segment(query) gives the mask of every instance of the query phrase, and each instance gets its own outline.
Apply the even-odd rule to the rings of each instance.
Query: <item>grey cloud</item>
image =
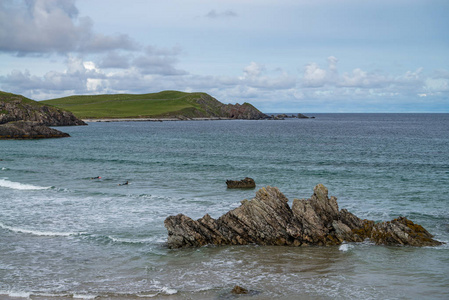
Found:
[[[130,55],[122,55],[118,53],[115,51],[110,51],[112,52],[108,52],[105,56],[101,58],[99,64],[97,65],[101,68],[112,68],[125,69],[130,67],[130,59],[131,59]]]
[[[9,0],[2,0],[0,3],[0,52],[8,52],[20,55],[55,52],[60,53],[89,51],[94,52],[99,52],[114,49],[126,49],[131,50],[136,48],[133,42],[127,35],[111,36],[106,36],[94,33],[92,29],[92,21],[86,17],[79,18],[77,9],[73,0],[60,1],[44,0],[21,1]]]
[[[238,15],[234,12],[230,10],[229,10],[222,12],[218,12],[215,10],[211,10],[204,16],[211,19],[224,18],[237,17]]]
[[[2,85],[2,89],[26,95],[29,91],[38,90],[50,92],[71,90],[82,91],[86,91],[86,78],[81,77],[76,74],[68,74],[57,72],[50,72],[44,75],[44,77],[38,77],[31,75],[28,71],[22,72],[23,71],[14,70],[9,74],[1,77]]]
[[[185,75],[188,73],[186,71],[177,69],[173,65],[178,61],[177,57],[181,51],[180,48],[176,47],[169,49],[160,49],[152,46],[148,46],[143,54],[135,58],[132,62],[132,66],[136,67],[144,74],[176,75]]]
[[[105,75],[94,70],[89,70],[84,67],[83,61],[79,58],[69,57],[67,60],[67,69],[63,72],[52,71],[48,72],[42,77],[31,75],[29,71],[23,71],[15,70],[5,76],[0,76],[1,89],[25,95],[38,92],[41,94],[58,94],[69,91],[79,94],[87,93],[93,91],[88,89],[88,82],[94,80],[103,80],[107,77]]]

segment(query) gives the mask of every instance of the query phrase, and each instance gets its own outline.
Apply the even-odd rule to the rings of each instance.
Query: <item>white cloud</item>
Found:
[[[255,78],[259,76],[265,69],[265,66],[260,64],[254,63],[256,62],[251,62],[250,65],[246,66],[243,71],[244,71],[244,76],[240,78],[242,79],[249,78]]]
[[[170,89],[185,91],[197,91],[206,92],[223,102],[250,102],[266,112],[275,112],[282,108],[295,107],[328,107],[332,111],[349,109],[355,105],[362,107],[369,105],[375,106],[379,99],[399,103],[403,101],[432,103],[449,95],[449,72],[443,70],[427,75],[422,68],[395,76],[377,71],[372,71],[355,68],[349,72],[340,72],[337,64],[338,60],[332,56],[327,59],[327,68],[322,68],[316,63],[312,62],[306,65],[302,74],[291,74],[279,68],[272,68],[260,63],[252,62],[241,68],[241,74],[237,76],[221,75],[196,75],[175,68],[180,50],[176,48],[168,49],[149,47],[134,57],[114,52],[86,59],[81,56],[69,55],[66,60],[64,70],[47,72],[44,76],[36,76],[27,71],[15,70],[4,76],[0,76],[1,89],[20,94],[39,100],[77,94],[122,93],[147,93]],[[128,68],[111,68],[103,63],[113,54],[122,57],[128,64]]]
[[[338,60],[335,56],[331,56],[327,58],[328,64],[328,68],[327,70],[320,68],[317,63],[310,63],[305,66],[302,81],[302,85],[305,87],[321,87],[326,85],[333,84],[337,81],[338,74],[337,65]]]

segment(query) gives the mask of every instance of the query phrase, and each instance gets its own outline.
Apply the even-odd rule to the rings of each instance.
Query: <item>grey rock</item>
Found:
[[[241,180],[226,180],[227,188],[235,189],[236,188],[255,188],[256,186],[254,179],[247,177]]]
[[[218,245],[242,245],[249,244],[299,246],[316,245],[340,245],[343,241],[352,242],[358,242],[369,239],[378,244],[393,245],[432,246],[443,244],[433,239],[431,234],[422,227],[403,217],[387,222],[375,223],[369,220],[362,220],[344,209],[339,211],[336,197],[328,197],[328,189],[319,183],[314,189],[314,193],[309,200],[294,199],[291,209],[288,204],[288,200],[277,188],[268,186],[257,191],[255,197],[251,200],[243,200],[240,206],[228,212],[215,220],[207,214],[196,221],[182,214],[168,217],[164,223],[168,231],[168,244],[169,248],[192,247],[197,247],[209,244]]]
[[[0,139],[30,139],[53,138],[68,137],[71,135],[43,125],[41,125],[37,122],[23,121],[17,121],[15,122],[11,122],[4,124],[0,124]]]
[[[74,116],[71,112],[65,111],[52,106],[44,105],[36,101],[31,100],[22,96],[3,92],[0,92],[0,124],[2,124],[14,121],[29,121],[36,122],[41,125],[50,126],[62,126],[87,125],[87,124]]]

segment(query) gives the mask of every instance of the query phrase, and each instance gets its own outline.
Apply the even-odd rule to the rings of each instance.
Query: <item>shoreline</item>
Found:
[[[87,123],[92,122],[153,122],[174,121],[203,121],[224,120],[235,120],[230,118],[209,117],[205,118],[109,118],[87,119],[83,119],[81,120]]]

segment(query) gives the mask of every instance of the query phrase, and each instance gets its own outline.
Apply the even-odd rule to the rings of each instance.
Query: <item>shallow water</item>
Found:
[[[256,190],[226,190],[225,179],[255,178],[258,188],[268,185],[277,186],[289,199],[310,197],[316,184],[323,183],[338,199],[339,207],[347,209],[360,217],[380,221],[405,216],[422,225],[442,241],[449,241],[448,193],[449,171],[449,114],[322,114],[315,119],[275,121],[206,121],[91,123],[87,126],[60,128],[71,134],[72,138],[28,141],[0,141],[0,297],[42,299],[90,298],[129,299],[146,297],[169,299],[234,299],[229,292],[237,284],[247,288],[254,299],[318,299],[351,298],[378,299],[429,298],[444,299],[449,297],[449,247],[420,248],[375,246],[367,242],[330,247],[291,248],[285,247],[236,246],[170,250],[165,245],[167,233],[162,223],[167,216],[182,213],[198,219],[208,212],[214,218],[238,206],[241,200],[253,198]]]

